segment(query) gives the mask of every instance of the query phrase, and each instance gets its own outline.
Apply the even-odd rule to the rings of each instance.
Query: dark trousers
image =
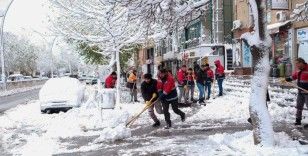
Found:
[[[162,101],[163,110],[165,118],[165,120],[167,124],[171,124],[169,109],[169,105],[171,104],[171,106],[174,112],[175,113],[181,116],[185,115],[185,113],[181,111],[178,107],[178,103],[177,102],[179,101],[175,100],[171,101],[164,101],[166,100]]]
[[[225,79],[218,78],[217,81],[219,89],[219,96],[222,96],[223,94],[223,80]]]
[[[209,98],[211,93],[211,86],[212,82],[211,81],[207,81],[205,86],[205,90],[207,90],[208,97],[207,95],[208,99]]]
[[[302,119],[302,113],[304,106],[305,103],[308,109],[308,94],[306,94],[298,93],[297,98],[297,104],[296,106],[297,110],[296,114],[296,118],[300,120]]]

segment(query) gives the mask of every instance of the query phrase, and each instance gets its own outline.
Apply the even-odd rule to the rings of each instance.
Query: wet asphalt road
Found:
[[[8,96],[0,97],[0,113],[1,113],[9,109],[17,106],[18,105],[27,103],[29,101],[38,99],[39,91],[41,89],[33,89],[35,90],[25,91],[27,92],[18,93]]]

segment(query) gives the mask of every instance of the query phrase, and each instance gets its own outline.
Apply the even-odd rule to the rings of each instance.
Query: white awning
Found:
[[[168,53],[163,54],[163,59],[165,60],[169,60],[176,59],[173,51],[169,51],[171,52],[166,52]]]
[[[291,22],[289,19],[288,21],[275,23],[273,24],[267,25],[267,30],[270,30],[272,34],[273,33],[278,33],[279,32],[279,28]]]

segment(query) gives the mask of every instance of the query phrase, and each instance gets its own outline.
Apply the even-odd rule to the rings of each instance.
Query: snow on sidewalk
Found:
[[[59,139],[81,136],[100,136],[96,142],[107,141],[112,141],[125,138],[130,136],[130,129],[125,128],[125,124],[129,116],[129,112],[122,110],[104,110],[103,117],[103,122],[101,117],[100,112],[97,108],[88,108],[90,109],[80,108],[72,109],[66,113],[52,114],[41,114],[39,107],[39,102],[35,102],[28,104],[19,106],[4,113],[4,115],[0,116],[0,132],[3,145],[5,148],[10,150],[12,154],[39,154],[50,155],[58,152],[62,148]],[[37,148],[39,144],[41,148]]]
[[[63,153],[94,151],[99,149],[106,145],[106,142],[111,142],[121,139],[127,140],[139,138],[143,136],[135,136],[130,139],[131,131],[146,126],[150,126],[153,122],[145,111],[135,123],[133,129],[125,128],[125,124],[129,118],[144,107],[143,103],[127,104],[129,103],[122,104],[122,110],[103,110],[103,118],[101,117],[100,110],[96,108],[94,99],[89,96],[93,90],[87,88],[86,93],[90,100],[84,103],[82,107],[70,110],[66,113],[52,114],[41,114],[38,101],[33,101],[26,105],[21,105],[5,112],[0,118],[0,138],[4,148],[11,154],[16,155],[49,155]],[[193,136],[180,136],[160,137],[154,138],[150,145],[145,144],[144,146],[137,149],[129,149],[118,152],[129,155],[142,151],[157,151],[161,154],[196,155],[204,155],[204,153],[216,154],[247,155],[254,153],[262,155],[274,155],[286,153],[286,149],[296,153],[293,155],[300,155],[302,151],[295,151],[295,149],[300,149],[306,146],[299,146],[297,142],[293,142],[285,133],[276,133],[277,146],[268,150],[259,148],[253,145],[251,130],[232,134],[222,134]],[[211,121],[218,122],[246,123],[249,116],[248,109],[248,102],[249,93],[244,93],[240,87],[234,87],[232,94],[227,92],[225,96],[210,100],[207,106],[196,107],[192,109],[200,109],[194,114],[190,114],[184,123],[174,121],[179,120],[179,116],[174,114],[170,109],[172,120],[175,126],[181,127],[182,124],[188,124]],[[280,107],[275,102],[269,103],[269,109],[273,122],[294,122],[295,107]],[[63,139],[72,139],[78,137],[88,137],[95,138],[93,142],[77,147],[73,149],[69,148],[71,142],[62,142]],[[191,108],[181,108],[186,113],[192,113]],[[158,117],[164,125],[163,115],[158,115]],[[239,93],[241,97],[236,96]]]
[[[288,135],[283,132],[275,134],[275,139],[276,145],[273,147],[263,147],[255,146],[253,142],[252,131],[242,131],[231,134],[224,133],[207,136],[205,135],[177,136],[173,136],[160,138],[156,137],[150,138],[150,143],[144,143],[142,147],[131,149],[120,150],[119,155],[128,155],[126,156],[135,155],[155,155],[158,153],[161,155],[192,155],[196,156],[211,155],[236,155],[238,156],[255,155],[265,156],[270,155],[289,156],[293,156],[308,155],[308,145],[304,146],[300,145],[297,141],[293,141]]]

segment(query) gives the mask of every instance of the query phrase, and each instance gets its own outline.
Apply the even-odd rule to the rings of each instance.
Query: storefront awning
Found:
[[[286,25],[291,22],[289,19],[288,21],[275,23],[273,24],[267,25],[267,29],[269,30],[271,34],[276,33],[280,32],[279,31],[279,28]]]

